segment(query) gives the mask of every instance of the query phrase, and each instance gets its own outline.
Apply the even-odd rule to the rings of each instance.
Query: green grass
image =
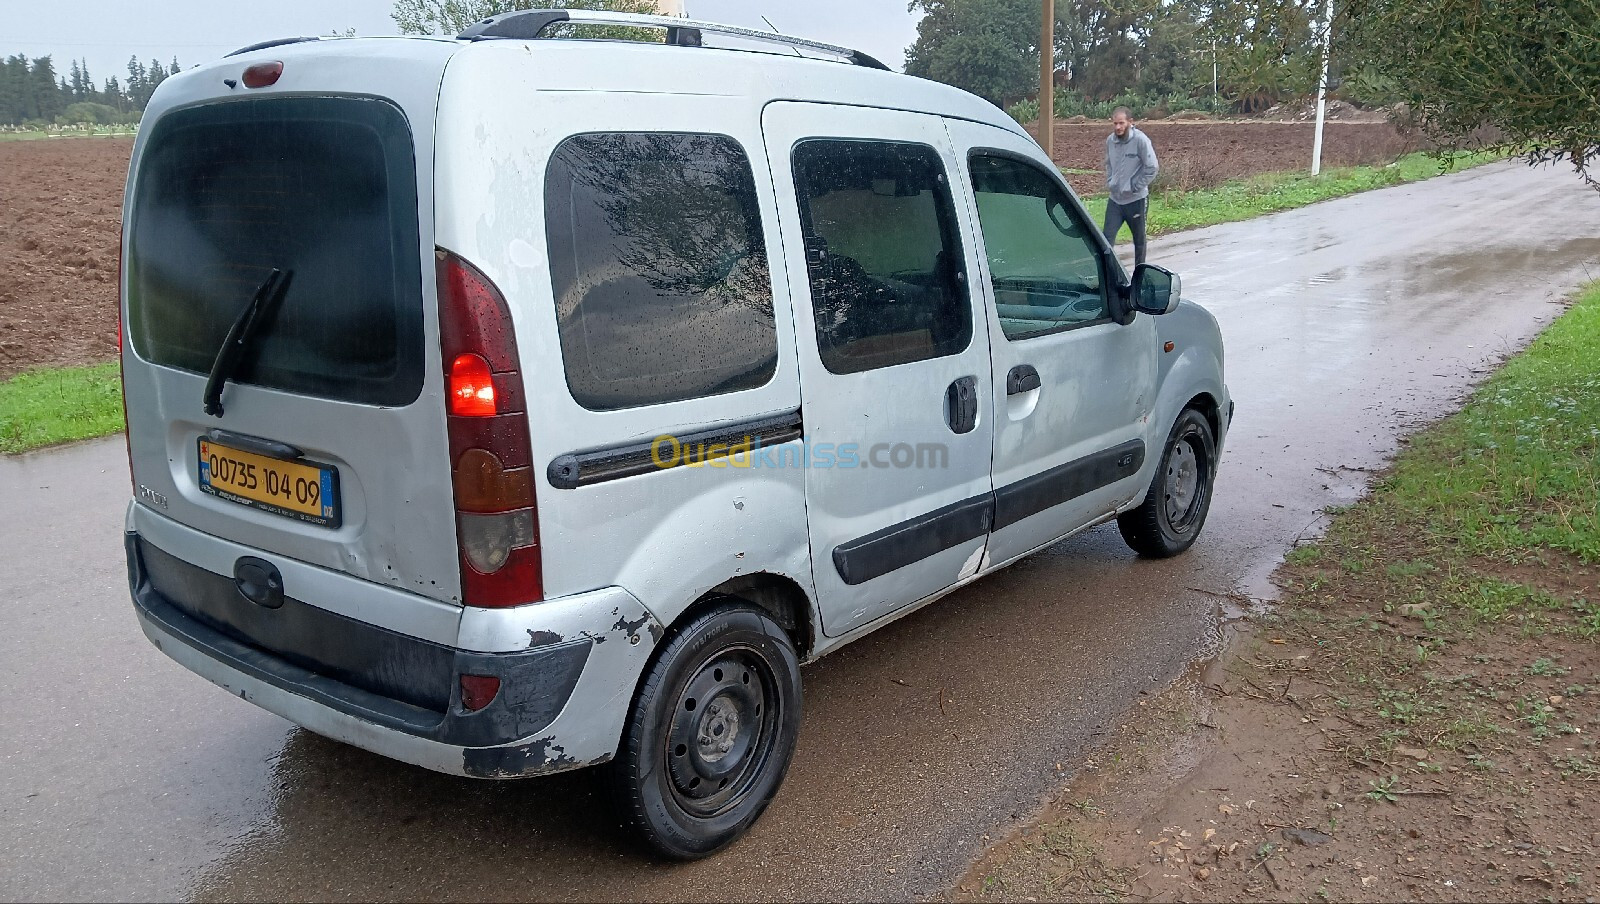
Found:
[[[1441,174],[1442,161],[1428,154],[1414,153],[1386,166],[1366,166],[1330,169],[1315,177],[1303,172],[1267,173],[1213,187],[1185,192],[1169,191],[1151,197],[1148,231],[1152,235],[1243,220],[1377,188],[1421,180]],[[1502,159],[1495,154],[1471,154],[1451,159],[1454,170]],[[1083,199],[1095,224],[1103,222],[1107,197],[1099,195]]]
[[[1589,564],[1600,564],[1600,283],[1583,291],[1573,308],[1487,382],[1462,412],[1420,436],[1381,490],[1400,515],[1424,525],[1437,541],[1469,555],[1515,560],[1520,553],[1542,549],[1562,550]]]
[[[112,434],[124,429],[118,364],[113,362],[97,366],[39,370],[22,373],[0,384],[0,453],[17,453],[44,446]]]

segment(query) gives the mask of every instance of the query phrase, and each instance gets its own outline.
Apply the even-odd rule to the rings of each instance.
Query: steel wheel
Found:
[[[1202,413],[1194,409],[1185,409],[1174,423],[1146,496],[1140,506],[1119,516],[1118,523],[1123,537],[1130,547],[1142,556],[1160,558],[1177,555],[1191,546],[1200,533],[1209,510],[1216,465],[1215,441],[1210,423]]]
[[[1173,447],[1167,462],[1164,495],[1165,510],[1168,523],[1175,531],[1183,532],[1194,518],[1203,489],[1200,482],[1201,463],[1195,448],[1196,437],[1189,435],[1179,439]]]
[[[747,650],[732,650],[704,665],[679,696],[665,741],[664,759],[668,762],[674,797],[685,810],[703,818],[717,816],[742,801],[771,753],[771,740],[775,730],[775,711],[766,705],[774,679],[764,661]]]
[[[676,627],[643,675],[616,759],[610,766],[614,790],[627,819],[654,851],[681,860],[707,856],[738,839],[755,822],[782,784],[798,733],[802,702],[796,650],[787,632],[762,610],[733,599]]]

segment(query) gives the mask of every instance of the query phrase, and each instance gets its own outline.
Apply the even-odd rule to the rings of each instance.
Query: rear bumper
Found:
[[[235,590],[233,579],[187,564],[131,532],[127,536],[130,589],[142,629],[155,646],[177,662],[236,695],[315,732],[389,757],[449,774],[489,778],[508,778],[559,772],[607,760],[613,757],[637,678],[660,630],[649,616],[622,618],[623,609],[644,611],[630,595],[615,589],[493,613],[489,621],[502,639],[512,630],[520,631],[521,642],[506,652],[485,652],[444,646],[348,618],[290,598],[278,609],[262,609]],[[501,690],[487,707],[470,713],[461,706],[459,675],[499,677]],[[462,628],[483,635],[484,614],[467,609]],[[572,617],[598,625],[598,630],[571,629]]]

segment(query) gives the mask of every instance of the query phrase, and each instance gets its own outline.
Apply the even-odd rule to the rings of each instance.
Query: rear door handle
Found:
[[[976,426],[978,415],[978,397],[975,377],[967,376],[956,380],[947,388],[946,405],[946,418],[951,430],[958,435],[971,432]]]
[[[1007,377],[1007,395],[1016,395],[1042,388],[1041,379],[1036,369],[1031,365],[1023,364],[1012,368]]]

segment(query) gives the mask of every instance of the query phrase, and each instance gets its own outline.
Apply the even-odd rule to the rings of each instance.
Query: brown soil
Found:
[[[119,241],[122,194],[133,140],[87,138],[0,142],[0,375],[3,380],[31,367],[81,365],[109,361],[117,355]]]
[[[1293,122],[1142,121],[1136,125],[1150,137],[1162,166],[1156,190],[1194,190],[1257,173],[1309,169],[1313,143],[1314,124]],[[1325,127],[1323,157],[1324,167],[1387,164],[1403,154],[1420,149],[1416,139],[1402,134],[1386,122],[1331,122]],[[1073,189],[1081,194],[1104,192],[1102,170],[1105,138],[1110,134],[1109,122],[1092,122],[1056,124],[1054,131],[1054,160],[1067,171]]]
[[[133,140],[104,138],[0,142],[0,262],[0,380],[32,367],[92,364],[116,357],[118,247],[122,193]],[[1312,138],[1309,124],[1250,122],[1154,122],[1140,123],[1155,143],[1164,168],[1158,188],[1195,189],[1257,172],[1292,170],[1308,166]],[[1328,166],[1388,162],[1415,147],[1383,123],[1336,123],[1326,131],[1324,158]],[[1102,190],[1100,168],[1108,124],[1088,122],[1056,125],[1056,158],[1063,167],[1094,172],[1067,174],[1076,190],[1086,194]]]
[[[1035,823],[990,851],[951,895],[962,901],[1073,899],[1190,901],[1593,900],[1600,873],[1600,750],[1600,658],[1584,600],[1600,600],[1600,569],[1555,552],[1519,562],[1462,561],[1450,575],[1404,575],[1405,567],[1433,555],[1403,523],[1364,525],[1371,546],[1332,536],[1314,562],[1287,566],[1278,574],[1286,596],[1275,610],[1253,614],[1224,656],[1144,704]],[[1463,611],[1417,611],[1397,601],[1429,597],[1424,585],[1482,579],[1519,583],[1544,598],[1490,617]]]

